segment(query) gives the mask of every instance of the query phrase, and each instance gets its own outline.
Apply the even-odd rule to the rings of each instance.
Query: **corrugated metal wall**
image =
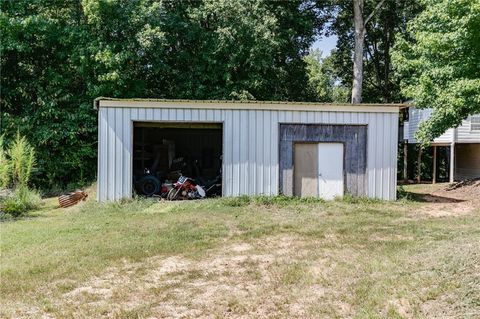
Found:
[[[279,123],[358,124],[368,124],[367,161],[368,193],[370,197],[392,200],[396,197],[396,170],[398,119],[398,113],[294,111],[267,110],[203,109],[100,107],[99,113],[98,193],[97,198],[101,201],[118,199],[132,196],[132,159],[133,121],[223,122],[224,126],[224,164],[223,168],[224,194],[229,196],[263,194],[268,195],[277,195],[279,188]]]

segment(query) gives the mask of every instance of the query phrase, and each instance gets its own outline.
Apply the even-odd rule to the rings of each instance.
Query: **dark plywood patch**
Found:
[[[345,192],[352,195],[359,196],[367,196],[367,177],[366,173],[367,163],[367,125],[339,125],[317,124],[280,124],[280,132],[279,136],[280,142],[279,153],[280,163],[280,193],[289,196],[293,196],[293,170],[294,162],[293,158],[294,143],[299,142],[335,142],[344,144],[344,154],[345,158],[344,163]]]

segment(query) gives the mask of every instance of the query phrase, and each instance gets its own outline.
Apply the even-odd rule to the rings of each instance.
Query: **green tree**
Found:
[[[417,136],[423,143],[427,143],[444,133],[448,128],[458,126],[468,115],[480,112],[480,2],[476,0],[421,0],[426,8],[419,16],[408,24],[408,33],[397,44],[394,59],[397,70],[402,75],[402,92],[407,96],[414,99],[416,106],[420,108],[433,108],[434,111],[431,118],[423,123]]]
[[[37,173],[33,178],[37,185],[51,187],[81,180],[93,181],[96,171],[97,114],[92,105],[93,99],[98,96],[160,98],[206,99],[308,100],[313,98],[307,88],[308,79],[303,58],[314,40],[317,11],[302,0],[275,2],[264,0],[204,0],[200,1],[118,0],[6,0],[1,2],[0,25],[1,35],[1,103],[4,129],[7,142],[13,138],[17,129],[30,140],[37,150]]]
[[[85,45],[89,39],[84,23],[85,19],[79,1],[5,1],[1,2],[0,26],[2,35],[1,48],[1,72],[3,127],[7,138],[13,140],[18,129],[37,148],[38,175],[32,176],[34,180],[50,187],[57,183],[61,185],[81,175],[83,170],[90,178],[94,176],[95,155],[96,115],[89,100],[93,97],[87,94],[94,74],[91,65],[91,56],[86,52]]]
[[[332,102],[333,80],[325,66],[325,58],[322,57],[322,52],[318,50],[315,50],[310,52],[304,59],[306,63],[309,80],[309,88],[315,96],[317,101],[322,102]]]
[[[342,85],[339,80],[335,75],[332,62],[332,56],[329,56],[323,59],[321,50],[313,50],[304,58],[305,59],[309,82],[309,89],[315,97],[315,101],[324,102],[334,102],[345,103],[349,101],[349,89]]]
[[[378,0],[363,0],[363,11],[366,19],[373,13],[364,28],[362,101],[367,103],[378,102],[382,103],[397,102],[403,99],[400,89],[400,76],[396,74],[391,61],[391,51],[398,36],[406,32],[407,22],[412,19],[423,9],[418,0],[407,1],[387,0],[382,3]],[[317,8],[323,13],[319,16],[322,20],[319,31],[321,35],[336,35],[338,39],[336,50],[332,54],[333,69],[337,78],[341,81],[343,87],[352,89],[353,77],[353,53],[355,49],[354,8],[352,0],[332,0],[328,1],[317,1]]]

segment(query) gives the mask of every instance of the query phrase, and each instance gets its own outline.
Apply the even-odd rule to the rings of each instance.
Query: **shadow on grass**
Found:
[[[447,197],[429,194],[411,192],[407,191],[402,188],[400,188],[397,193],[397,198],[400,199],[404,199],[415,202],[426,203],[456,203],[465,202],[465,200],[458,199]]]

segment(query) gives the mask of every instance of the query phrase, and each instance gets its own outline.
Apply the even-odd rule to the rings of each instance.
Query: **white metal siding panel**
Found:
[[[248,194],[248,167],[249,145],[248,136],[249,132],[248,115],[248,111],[239,111],[240,113],[238,115],[240,120],[238,124],[239,129],[238,133],[240,142],[239,154],[239,190],[237,195],[244,194]]]
[[[257,147],[258,152],[256,158],[256,162],[255,164],[257,168],[257,172],[256,177],[257,183],[256,194],[260,194],[264,187],[264,180],[263,176],[264,172],[264,158],[263,153],[264,155],[265,141],[263,127],[263,121],[264,113],[265,112],[261,111],[256,112],[256,133],[258,146]]]
[[[462,120],[462,125],[460,125],[457,129],[457,142],[460,143],[480,143],[480,130],[471,130],[471,121],[470,117],[463,121]]]
[[[224,170],[223,176],[223,180],[225,180],[223,187],[224,187],[224,194],[234,194],[234,182],[233,178],[234,174],[234,153],[233,155],[234,147],[233,143],[235,134],[234,132],[233,117],[233,112],[225,112],[225,120],[223,129],[224,131],[223,154],[224,154],[223,164]]]
[[[279,183],[279,136],[278,111],[276,111],[271,113],[271,118],[270,127],[271,131],[270,148],[270,182],[270,186],[269,195],[277,195],[279,188],[278,181]]]
[[[232,111],[232,119],[230,123],[226,123],[227,126],[231,125],[233,129],[233,140],[227,140],[224,146],[226,152],[230,148],[232,148],[232,155],[231,159],[233,166],[233,173],[230,179],[233,183],[232,187],[233,191],[232,191],[231,195],[237,196],[240,195],[240,182],[241,184],[240,175],[240,157],[242,145],[241,144],[240,125],[241,127],[240,118],[240,111],[236,110],[237,111]]]
[[[271,131],[270,122],[270,112],[267,111],[263,111],[263,120],[262,127],[258,129],[263,129],[264,145],[262,162],[263,160],[263,189],[260,191],[268,196],[270,190],[270,186],[272,182],[270,179],[270,168],[269,155],[270,151],[269,146],[272,141],[270,135]]]
[[[109,199],[118,199],[115,195],[115,185],[117,181],[115,177],[115,167],[118,165],[116,161],[115,151],[116,137],[115,139],[116,133],[114,129],[115,121],[115,113],[121,111],[116,109],[107,109],[108,138],[107,136],[108,146],[107,174],[107,178],[108,190],[107,195]]]
[[[368,196],[386,199],[395,199],[396,187],[396,164],[398,125],[398,114],[394,113],[326,112],[262,110],[222,110],[147,108],[108,108],[99,109],[99,142],[98,201],[115,200],[125,197],[131,197],[132,187],[132,157],[133,147],[132,143],[133,121],[182,121],[205,122],[223,122],[223,166],[224,194],[230,196],[259,194],[272,195],[278,194],[279,184],[279,123],[353,124],[368,125],[367,156]]]
[[[256,127],[255,122],[255,112],[251,110],[247,112],[248,118],[248,137],[247,137],[249,148],[248,158],[247,165],[247,172],[246,176],[247,180],[247,190],[249,194],[255,194],[255,168],[256,170],[255,163],[256,148],[252,145],[255,145],[255,135],[254,128]]]
[[[124,124],[126,129],[124,131],[124,148],[123,152],[124,162],[124,169],[122,173],[124,175],[123,188],[123,192],[122,197],[125,194],[131,193],[133,180],[132,172],[133,166],[132,167],[133,147],[133,123],[131,120],[131,114],[133,110],[128,109],[124,111]]]
[[[368,126],[367,135],[368,133],[367,142],[367,163],[368,185],[368,192],[369,196],[379,196],[379,191],[377,194],[377,190],[379,187],[378,182],[378,178],[376,178],[378,168],[380,167],[377,161],[376,154],[375,154],[378,143],[377,139],[378,137],[378,132],[377,128],[378,124],[376,120],[375,114],[369,114],[367,122]]]
[[[396,199],[397,192],[396,188],[397,174],[398,143],[393,143],[392,140],[393,139],[397,140],[398,132],[398,126],[399,120],[397,115],[390,114],[390,127],[393,130],[388,130],[389,134],[392,134],[389,138],[390,152],[389,150],[387,158],[390,162],[386,169],[389,175],[389,179],[386,186],[389,190],[388,197],[390,199]]]
[[[116,112],[114,126],[113,124],[115,135],[115,153],[114,158],[116,164],[114,169],[115,173],[115,177],[116,181],[115,180],[114,188],[115,198],[122,198],[122,178],[123,174],[122,174],[124,154],[122,154],[123,142],[127,142],[123,140],[123,131],[127,129],[123,124],[123,111],[121,112]]]
[[[99,125],[98,132],[99,136],[98,143],[98,155],[97,192],[97,200],[102,201],[107,200],[107,182],[108,178],[106,174],[108,173],[107,161],[108,151],[105,151],[108,149],[107,136],[108,131],[107,120],[107,115],[108,109],[99,109]]]

